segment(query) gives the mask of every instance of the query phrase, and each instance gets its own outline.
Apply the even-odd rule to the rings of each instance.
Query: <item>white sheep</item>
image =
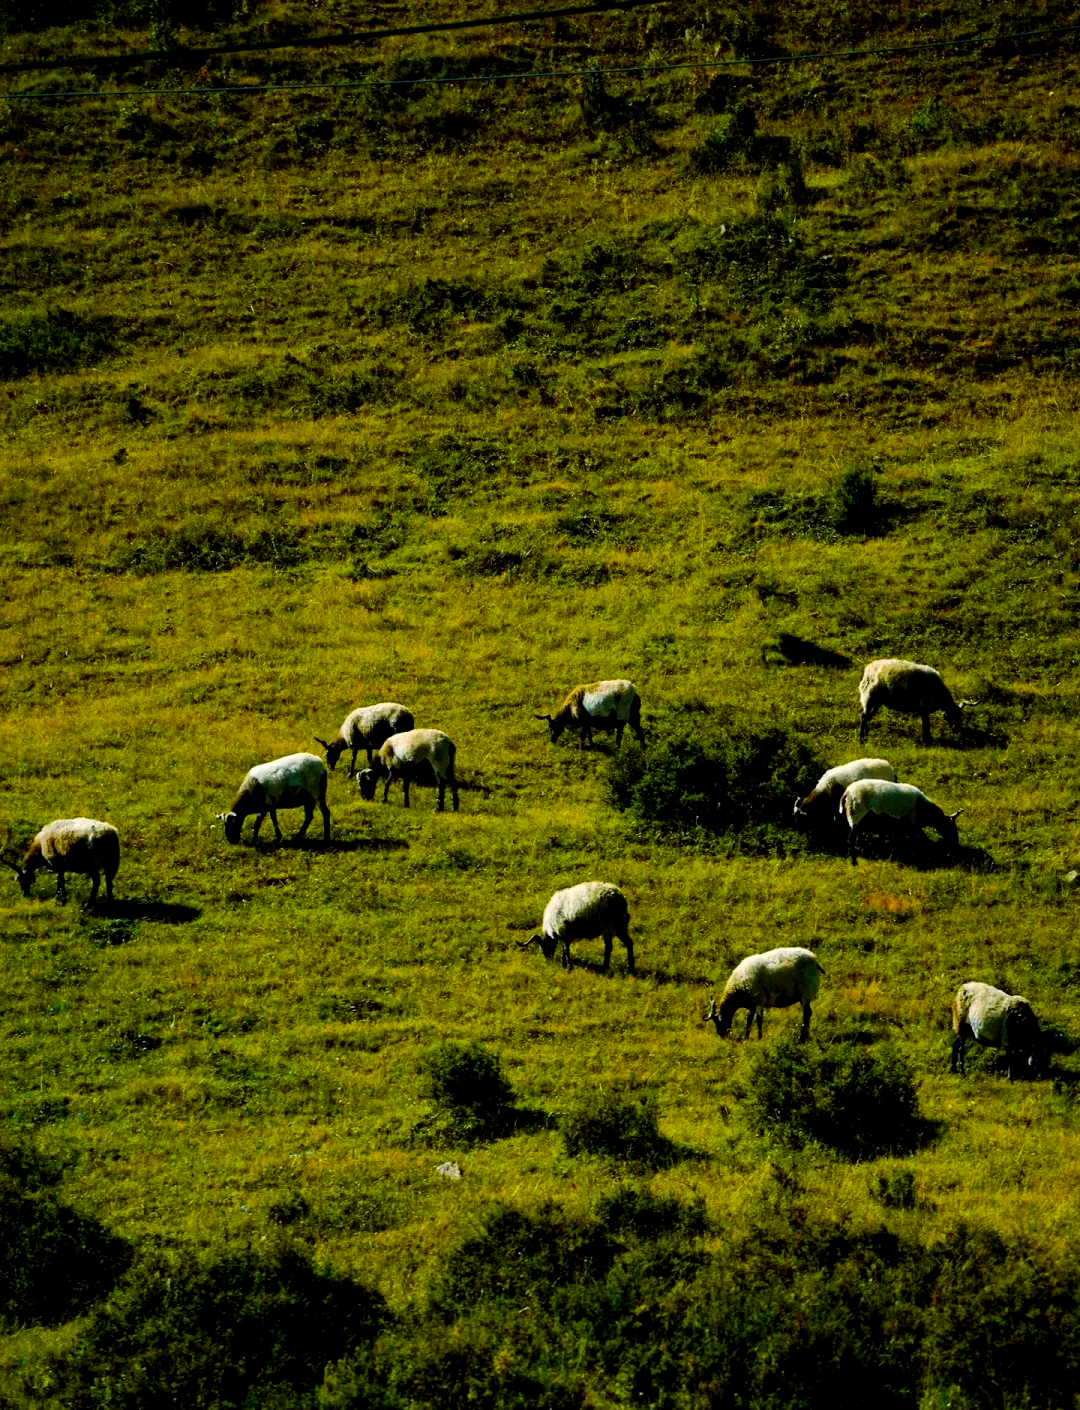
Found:
[[[856,832],[868,816],[891,819],[898,825],[907,829],[918,830],[928,826],[935,830],[949,851],[954,853],[959,847],[958,831],[955,820],[963,810],[947,815],[915,786],[876,779],[864,779],[851,784],[845,791],[840,801],[840,811],[846,818],[849,829],[848,851],[852,864],[856,864]]]
[[[245,817],[255,814],[253,843],[257,843],[263,819],[269,813],[278,842],[283,839],[276,815],[279,809],[304,807],[306,819],[296,835],[303,838],[311,822],[317,805],[322,815],[325,842],[330,840],[330,815],[326,802],[327,770],[323,761],[310,753],[295,753],[254,767],[247,773],[229,812],[216,815],[223,822],[227,842],[238,843]]]
[[[1008,1076],[1010,1082],[1018,1075],[1041,1076],[1044,1070],[1044,1045],[1038,1022],[1026,998],[1010,995],[985,983],[973,981],[961,985],[954,997],[952,1008],[952,1026],[956,1036],[952,1048],[950,1072],[965,1074],[964,1051],[966,1042],[970,1037],[981,1045],[1005,1050]]]
[[[343,751],[348,748],[353,752],[348,777],[355,775],[357,758],[361,749],[366,750],[369,768],[373,760],[373,751],[379,748],[392,735],[414,729],[414,716],[403,706],[394,702],[384,702],[354,710],[346,717],[333,740],[329,742],[317,736],[316,740],[325,749],[327,766],[332,771]]]
[[[724,989],[718,1010],[714,997],[703,1022],[714,1022],[718,1036],[725,1037],[730,1032],[736,1012],[744,1007],[749,1010],[744,1037],[748,1037],[756,1016],[759,1040],[762,1035],[763,1009],[771,1007],[786,1007],[800,1003],[803,1018],[800,1040],[805,1041],[809,1037],[812,1001],[817,995],[823,970],[812,951],[801,947],[782,947],[749,957],[740,962],[732,972]]]
[[[413,729],[392,736],[381,745],[372,768],[360,772],[356,778],[361,796],[368,801],[373,800],[378,780],[385,779],[383,802],[387,801],[391,784],[397,777],[402,779],[405,807],[409,806],[410,782],[429,782],[433,774],[438,787],[438,810],[443,810],[447,785],[451,787],[454,811],[459,807],[458,785],[455,775],[455,745],[444,732],[433,729]]]
[[[57,880],[56,898],[62,903],[66,901],[65,874],[70,873],[92,877],[92,888],[88,903],[93,903],[98,894],[101,874],[105,877],[107,900],[113,900],[112,883],[118,869],[120,857],[119,833],[111,824],[82,817],[52,821],[41,829],[33,839],[20,865],[8,863],[15,872],[24,897],[29,897],[35,873],[42,869],[55,873]]]
[[[873,717],[884,706],[901,713],[921,716],[923,744],[931,744],[929,715],[941,710],[952,729],[959,734],[962,727],[962,709],[977,702],[970,700],[955,701],[938,671],[931,667],[902,659],[889,658],[872,661],[865,667],[859,688],[861,711],[859,738],[865,741]]]
[[[641,725],[641,701],[634,683],[628,680],[604,680],[576,687],[566,697],[555,715],[536,714],[535,718],[547,720],[550,740],[554,744],[567,728],[580,733],[583,747],[592,745],[592,731],[597,730],[606,731],[614,729],[616,733],[616,747],[620,745],[624,729],[628,724],[640,743],[645,745],[645,734]]]
[[[626,950],[628,971],[634,974],[635,966],[633,943],[629,934],[628,906],[625,896],[617,886],[605,882],[589,881],[555,892],[546,905],[542,921],[542,932],[517,945],[523,950],[536,942],[547,959],[552,958],[560,944],[562,951],[562,968],[571,970],[570,945],[575,940],[603,937],[605,948],[603,972],[609,971],[614,936],[618,936]]]
[[[835,820],[837,806],[843,794],[850,784],[865,779],[874,778],[892,782],[897,782],[897,771],[888,761],[878,758],[862,758],[827,770],[819,779],[811,793],[795,802],[794,816]]]

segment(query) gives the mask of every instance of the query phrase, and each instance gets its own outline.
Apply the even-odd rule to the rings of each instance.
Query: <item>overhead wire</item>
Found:
[[[6,92],[6,99],[23,101],[92,98],[107,100],[127,97],[256,95],[286,92],[306,92],[501,83],[568,78],[588,75],[618,76],[738,67],[841,61],[1035,39],[1080,33],[1080,25],[1064,25],[1004,33],[989,33],[946,40],[922,41],[914,44],[878,46],[871,48],[711,59],[694,58],[666,64],[599,66],[594,64],[560,69],[509,71],[493,74],[421,75],[405,78],[294,82],[159,86],[155,88],[32,90]],[[618,0],[614,3],[575,7],[571,10],[526,12],[526,18],[600,12],[668,2],[664,0]],[[509,23],[523,16],[502,16],[484,21],[469,21],[469,25]],[[394,33],[417,33],[430,32],[420,26]],[[167,56],[163,52],[143,55],[161,61]],[[222,52],[214,51],[179,51],[185,54]]]
[[[0,73],[25,72],[58,67],[77,68],[119,67],[155,61],[179,67],[182,59],[186,65],[223,54],[270,51],[287,48],[323,48],[375,42],[388,38],[413,36],[622,11],[653,7],[671,0],[591,0],[587,3],[567,7],[491,15],[462,20],[429,22],[421,25],[400,26],[338,34],[284,37],[276,39],[226,42],[197,48],[179,47],[138,51],[126,54],[74,56],[29,60],[0,64]]]

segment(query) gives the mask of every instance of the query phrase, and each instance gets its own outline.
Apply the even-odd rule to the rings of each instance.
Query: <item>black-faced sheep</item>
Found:
[[[856,848],[856,833],[867,817],[890,819],[901,828],[918,830],[929,826],[936,831],[949,852],[954,852],[959,848],[958,830],[955,821],[962,809],[948,815],[914,786],[875,779],[865,779],[849,785],[840,800],[840,811],[846,818],[849,829],[848,853],[852,863],[857,865]]]
[[[216,815],[224,824],[226,840],[233,844],[239,842],[244,818],[255,814],[253,843],[257,843],[263,819],[269,813],[278,842],[283,838],[277,819],[277,810],[304,807],[305,819],[296,836],[304,837],[318,806],[322,816],[325,842],[330,840],[330,815],[326,802],[327,770],[323,761],[312,754],[296,753],[253,767],[246,776],[228,813]]]
[[[762,1035],[762,1017],[764,1008],[801,1004],[803,1020],[800,1039],[804,1041],[809,1037],[812,1001],[817,995],[823,969],[812,952],[803,947],[782,947],[746,958],[733,970],[724,989],[718,1009],[714,998],[703,1022],[714,1022],[718,1036],[725,1037],[730,1032],[736,1011],[745,1008],[749,1010],[744,1037],[748,1037],[756,1016],[759,1040]]]
[[[105,877],[107,900],[113,900],[112,884],[119,866],[120,854],[119,836],[115,827],[105,822],[80,817],[52,821],[37,833],[19,865],[8,863],[16,873],[23,895],[30,896],[35,872],[43,869],[55,874],[57,879],[56,899],[62,903],[66,901],[65,874],[70,873],[92,877],[90,904],[97,898],[102,873]]]
[[[614,935],[620,939],[626,950],[628,971],[633,974],[635,967],[633,943],[629,934],[628,906],[625,896],[617,886],[605,882],[589,881],[555,892],[546,905],[542,921],[542,932],[518,944],[522,950],[537,943],[546,958],[552,958],[561,945],[563,969],[571,969],[570,945],[573,941],[603,936],[605,948],[603,970],[609,972]]]
[[[923,744],[931,744],[929,715],[940,710],[956,734],[962,729],[962,709],[977,702],[971,700],[955,701],[938,671],[928,666],[901,659],[889,658],[872,661],[865,667],[859,688],[861,711],[859,738],[865,740],[874,716],[884,706],[897,712],[917,715],[921,718]]]
[[[402,779],[405,807],[409,806],[410,782],[429,782],[433,775],[438,787],[438,810],[443,810],[447,784],[451,788],[454,811],[459,807],[458,785],[455,775],[455,745],[444,732],[432,729],[415,729],[394,735],[383,743],[371,768],[357,774],[357,783],[361,795],[367,802],[374,799],[377,784],[380,779],[385,779],[383,802],[387,801],[391,784],[397,778]]]
[[[821,776],[811,793],[795,802],[794,816],[835,823],[838,804],[846,789],[854,782],[872,778],[896,783],[897,775],[895,768],[883,758],[862,758],[830,769]]]
[[[332,771],[344,749],[351,749],[352,755],[349,773],[350,778],[356,771],[357,757],[361,749],[366,750],[369,768],[372,764],[374,751],[393,735],[414,729],[414,716],[404,706],[393,702],[383,702],[372,706],[357,708],[346,717],[333,740],[329,742],[317,736],[316,740],[325,750],[327,766]]]
[[[628,680],[606,680],[578,686],[569,693],[555,715],[537,714],[536,718],[547,721],[550,741],[554,744],[567,729],[580,733],[583,747],[592,745],[593,730],[607,731],[614,729],[616,733],[616,747],[620,745],[624,729],[628,725],[640,743],[645,745],[645,734],[641,725],[641,701],[634,684]]]
[[[967,1039],[973,1039],[981,1045],[1005,1050],[1009,1081],[1021,1076],[1041,1077],[1045,1069],[1045,1049],[1039,1025],[1028,1001],[1020,996],[1013,996],[987,984],[974,981],[961,985],[954,997],[952,1009],[952,1026],[956,1037],[952,1046],[950,1072],[965,1074],[964,1051]]]

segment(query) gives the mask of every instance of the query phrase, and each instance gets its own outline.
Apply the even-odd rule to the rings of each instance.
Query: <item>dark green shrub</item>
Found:
[[[842,470],[835,483],[834,494],[834,518],[838,531],[845,534],[871,536],[878,530],[880,517],[876,474],[871,468],[859,466],[848,466]]]
[[[904,1168],[879,1176],[876,1185],[871,1191],[872,1197],[888,1209],[914,1209],[918,1203],[914,1171]]]
[[[600,1221],[611,1233],[623,1237],[630,1236],[643,1241],[655,1240],[673,1235],[694,1239],[706,1233],[705,1205],[700,1199],[687,1203],[674,1197],[658,1195],[649,1190],[625,1186],[612,1194],[601,1197],[597,1210]]]
[[[568,1156],[597,1155],[614,1158],[647,1168],[658,1168],[672,1161],[672,1145],[660,1134],[658,1126],[658,1104],[654,1094],[648,1093],[633,1096],[614,1090],[591,1094],[560,1119],[559,1126]]]
[[[772,831],[779,825],[788,826],[792,800],[819,764],[810,749],[791,733],[779,727],[733,723],[726,726],[704,720],[690,735],[670,730],[646,751],[624,748],[610,763],[607,780],[613,805],[669,832],[718,834],[745,832],[748,845],[776,843]]]
[[[76,1410],[99,1410],[104,1404],[119,1410],[146,1410],[146,1406],[179,1405],[231,1410],[258,1405],[296,1403],[287,1393],[313,1390],[326,1365],[372,1339],[387,1319],[382,1296],[345,1277],[314,1267],[306,1254],[286,1246],[267,1254],[241,1253],[203,1262],[188,1252],[171,1258],[159,1254],[142,1261],[96,1314],[59,1370],[65,1387],[65,1404]]]
[[[687,167],[691,174],[702,175],[725,171],[735,162],[751,151],[757,129],[757,120],[753,107],[743,104],[723,114],[699,146],[691,150],[687,159]]]
[[[99,360],[115,349],[114,324],[112,318],[85,318],[71,312],[57,309],[40,316],[15,322],[0,322],[0,381],[11,380],[27,376],[32,372],[69,371]]]
[[[574,1220],[559,1215],[549,1206],[534,1216],[509,1208],[498,1209],[489,1217],[481,1234],[469,1239],[447,1255],[431,1287],[430,1304],[442,1316],[460,1315],[484,1302],[535,1302],[546,1307],[565,1287],[602,1276],[613,1262],[618,1247],[610,1236],[595,1220]]]
[[[130,1262],[130,1248],[125,1240],[107,1231],[98,1221],[63,1204],[53,1191],[71,1160],[44,1154],[28,1143],[5,1139],[0,1146],[0,1326],[11,1328],[28,1323],[59,1324],[86,1311],[93,1302],[108,1292]]]
[[[834,1040],[824,1047],[800,1041],[794,1031],[755,1054],[748,1086],[749,1121],[756,1130],[769,1133],[796,1147],[812,1139],[851,1159],[868,1159],[883,1155],[909,1153],[926,1140],[927,1124],[920,1118],[916,1088],[910,1066],[889,1043],[865,1044],[858,1035]]]
[[[436,1110],[436,1133],[463,1140],[484,1140],[504,1133],[511,1123],[513,1106],[513,1089],[503,1073],[498,1057],[476,1042],[466,1045],[447,1043],[423,1053],[418,1064],[421,1077],[421,1095],[433,1102]]]
[[[806,250],[798,230],[775,214],[757,214],[721,226],[695,226],[683,232],[671,246],[677,274],[695,291],[712,282],[722,285],[734,306],[749,308],[790,305],[816,314],[826,311],[846,282],[846,270],[843,259],[815,255]]]

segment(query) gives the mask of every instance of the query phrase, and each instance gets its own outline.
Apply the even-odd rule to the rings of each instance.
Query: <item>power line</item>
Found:
[[[551,10],[535,10],[510,14],[491,15],[480,18],[387,28],[334,35],[325,35],[227,43],[209,47],[138,51],[121,55],[71,56],[0,64],[0,73],[28,72],[56,68],[116,68],[147,62],[155,62],[174,67],[192,67],[207,59],[226,54],[268,51],[287,48],[322,48],[374,42],[383,39],[555,19],[637,9],[664,3],[669,0],[595,0],[591,3]]]
[[[541,71],[534,70],[482,75],[464,75],[399,79],[165,87],[106,90],[75,90],[8,92],[8,100],[52,100],[82,98],[110,99],[172,95],[208,96],[229,94],[250,96],[279,92],[304,92],[488,83],[556,79],[588,75],[621,76],[692,70],[709,70],[735,66],[792,64],[846,60],[884,56],[1078,33],[1080,24],[1001,34],[987,34],[908,45],[879,46],[875,48],[712,60],[687,60],[669,64],[608,67],[589,66]]]

